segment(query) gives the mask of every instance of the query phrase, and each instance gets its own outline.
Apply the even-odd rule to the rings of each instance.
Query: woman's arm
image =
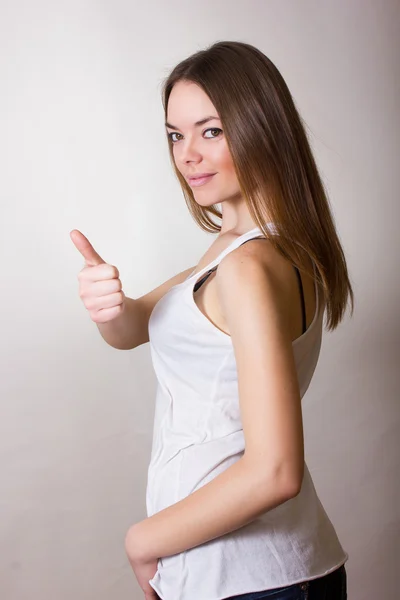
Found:
[[[196,491],[174,504],[131,527],[126,538],[126,551],[137,560],[147,560],[179,553],[242,527],[261,515],[298,494],[301,488],[304,470],[304,452],[301,401],[289,327],[290,299],[278,266],[269,265],[247,250],[243,253],[241,248],[226,256],[220,263],[216,277],[219,298],[231,335],[237,365],[240,407],[245,441],[245,451],[241,459]]]

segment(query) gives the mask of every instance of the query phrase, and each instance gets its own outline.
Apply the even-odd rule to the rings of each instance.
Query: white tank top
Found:
[[[248,240],[264,234],[256,227],[237,238],[208,265],[168,291],[154,307],[149,322],[150,350],[157,381],[152,450],[148,473],[146,496],[147,513],[149,517],[188,496],[240,459],[244,452],[245,445],[239,407],[237,372],[231,337],[215,326],[200,310],[193,298],[193,288],[202,275],[219,264],[223,257]],[[242,528],[180,553],[159,559],[157,571],[149,583],[163,600],[220,600],[231,596],[286,586],[324,576],[345,563],[349,557],[339,542],[336,532],[317,495],[306,463],[300,493]],[[302,398],[311,381],[320,352],[324,306],[316,287],[317,301],[314,318],[305,332],[292,342]],[[275,234],[273,223],[267,223],[268,228]]]

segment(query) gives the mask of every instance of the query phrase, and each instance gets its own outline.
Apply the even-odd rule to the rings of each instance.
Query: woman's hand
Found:
[[[126,298],[122,289],[122,285],[117,267],[106,263],[95,250],[87,238],[78,230],[71,230],[70,235],[71,239],[75,246],[85,259],[85,265],[78,275],[79,285],[79,294],[92,320],[97,324],[105,323],[111,321],[116,318],[124,311],[126,304]]]
[[[160,597],[157,593],[151,586],[149,583],[149,579],[153,579],[153,578],[156,573],[157,569],[157,560],[153,560],[148,562],[143,562],[133,561],[129,559],[132,568],[138,583],[144,592],[144,596],[146,600],[160,600]]]
[[[130,561],[131,565],[137,580],[140,586],[144,593],[145,600],[160,600],[159,596],[153,588],[149,585],[149,580],[153,578],[157,570],[157,565],[158,561],[154,560],[147,562]]]
[[[153,578],[157,570],[159,560],[155,559],[148,560],[138,556],[138,552],[134,549],[138,547],[138,542],[135,527],[131,527],[128,532],[125,539],[125,550],[134,573],[139,584],[145,595],[145,600],[161,600],[155,590],[149,585],[149,580]]]

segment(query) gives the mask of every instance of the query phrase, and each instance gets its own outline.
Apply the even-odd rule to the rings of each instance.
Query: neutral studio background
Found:
[[[160,93],[161,82],[177,62],[218,40],[234,40],[252,43],[270,57],[282,73],[309,128],[310,139],[328,191],[355,292],[355,312],[332,333],[325,332],[318,367],[303,402],[306,459],[320,497],[350,558],[347,564],[349,598],[353,600],[397,599],[399,556],[399,356],[400,352],[399,225],[400,88],[399,84],[400,6],[396,0],[289,0],[233,0],[193,2],[181,1],[0,0],[0,203],[1,299],[0,446],[0,593],[2,600],[141,600],[143,596],[124,552],[124,535],[131,524],[145,518],[145,488],[150,454],[156,384],[148,344],[128,352],[110,348],[102,339],[79,297],[77,276],[84,262],[68,236],[71,229],[81,229],[104,259],[119,268],[126,295],[136,298],[198,261],[213,239],[192,222],[169,161]]]

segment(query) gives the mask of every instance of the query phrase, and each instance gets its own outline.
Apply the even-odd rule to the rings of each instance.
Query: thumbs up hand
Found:
[[[79,230],[71,230],[70,236],[75,246],[85,259],[85,267],[78,273],[79,289],[79,295],[88,311],[91,318],[95,323],[105,323],[111,321],[123,313],[126,305],[126,299],[119,276],[119,270],[114,266],[106,263],[95,250],[87,238]]]

